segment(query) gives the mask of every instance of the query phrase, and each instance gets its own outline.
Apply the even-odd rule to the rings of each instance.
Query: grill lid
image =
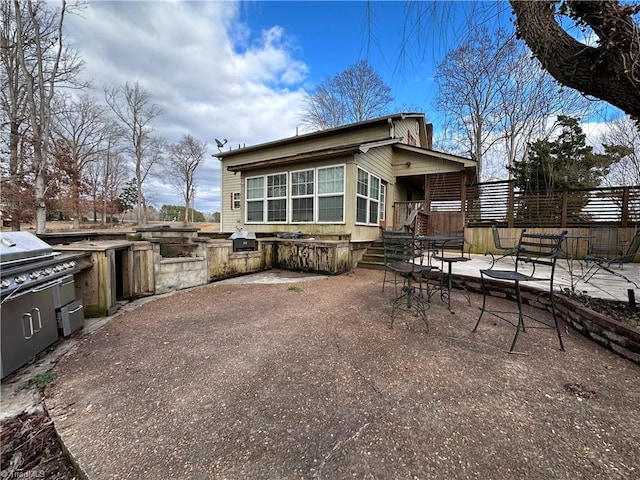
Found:
[[[2,232],[0,235],[0,263],[6,263],[29,258],[46,256],[54,254],[51,246],[30,232]]]
[[[240,239],[255,240],[256,236],[254,232],[244,231],[236,231],[228,238],[231,239]]]

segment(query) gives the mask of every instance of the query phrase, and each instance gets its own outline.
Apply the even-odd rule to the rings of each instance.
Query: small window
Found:
[[[241,207],[241,196],[240,192],[233,192],[231,195],[231,209],[234,210],[239,210]]]

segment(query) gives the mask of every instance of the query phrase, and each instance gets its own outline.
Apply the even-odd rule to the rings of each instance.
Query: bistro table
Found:
[[[416,241],[420,242],[421,250],[427,252],[430,266],[432,258],[441,262],[441,278],[439,287],[441,294],[441,300],[446,303],[449,311],[454,313],[451,309],[451,290],[453,285],[452,274],[452,264],[458,262],[471,260],[471,258],[464,256],[464,236],[460,235],[443,235],[432,235],[416,236]],[[446,256],[444,250],[458,250],[458,244],[459,246],[460,255],[454,255]],[[466,292],[466,288],[457,282],[456,283],[457,288]],[[444,263],[447,263],[447,272],[444,271]],[[470,299],[467,294],[468,299],[470,305]],[[441,252],[438,256],[436,252]]]

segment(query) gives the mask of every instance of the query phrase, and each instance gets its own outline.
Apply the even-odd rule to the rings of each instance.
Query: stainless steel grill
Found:
[[[1,329],[1,377],[5,377],[33,359],[39,353],[58,340],[58,319],[61,315],[62,309],[76,301],[72,275],[80,270],[79,255],[56,253],[48,244],[29,232],[1,232],[0,237],[0,281]],[[68,321],[67,331],[78,325],[78,313],[82,306],[75,305],[71,310],[75,310],[74,322]]]

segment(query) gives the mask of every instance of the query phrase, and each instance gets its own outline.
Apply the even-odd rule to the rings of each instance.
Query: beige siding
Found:
[[[403,142],[409,144],[408,137],[409,139],[408,133],[410,133],[415,142],[415,146],[421,147],[420,132],[420,121],[416,118],[407,118],[403,120],[398,120],[394,122],[394,137],[397,138],[401,137]]]
[[[234,232],[238,221],[242,224],[242,213],[244,210],[244,193],[240,174],[235,174],[223,168],[222,171],[221,207],[222,223],[221,227],[223,232]],[[231,194],[234,192],[241,192],[241,210],[231,210]]]

